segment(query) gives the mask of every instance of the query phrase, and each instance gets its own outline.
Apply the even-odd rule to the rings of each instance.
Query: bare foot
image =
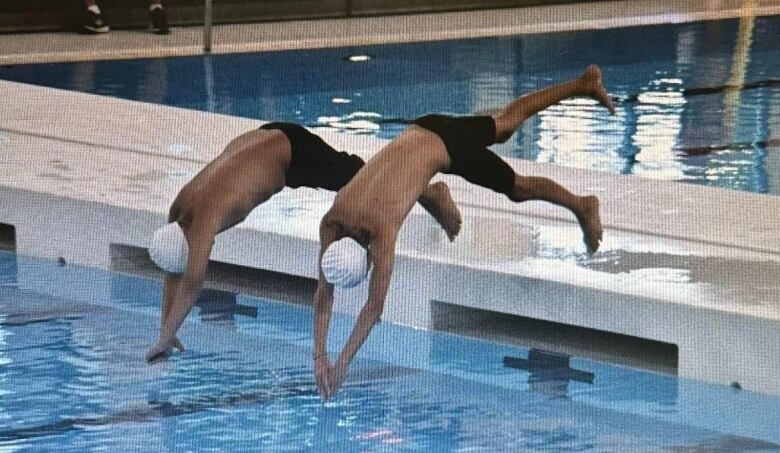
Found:
[[[589,95],[609,110],[611,114],[615,115],[615,106],[602,83],[602,74],[600,68],[596,65],[590,65],[583,73],[580,77],[580,79],[584,84]]]
[[[452,198],[448,187],[445,183],[440,181],[430,185],[423,194],[420,199],[421,205],[432,215],[445,231],[450,241],[454,240],[460,230],[462,222],[460,212]]]
[[[601,223],[599,211],[600,205],[598,198],[593,196],[582,197],[582,207],[580,212],[576,215],[584,235],[584,241],[589,254],[595,253],[598,249],[602,239],[603,231]]]

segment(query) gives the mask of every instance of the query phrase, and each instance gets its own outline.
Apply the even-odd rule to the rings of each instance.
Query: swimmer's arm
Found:
[[[334,374],[331,380],[332,394],[336,391],[343,381],[348,367],[355,355],[366,339],[374,326],[379,320],[382,314],[394,264],[396,234],[387,234],[373,241],[370,246],[371,257],[374,268],[372,272],[369,287],[369,294],[367,302],[359,314],[357,321],[349,338],[334,366]]]
[[[313,360],[314,360],[314,370],[315,378],[319,394],[322,398],[327,399],[331,393],[331,385],[329,381],[329,377],[331,366],[327,354],[327,339],[333,303],[333,285],[328,283],[320,271],[318,287],[315,294],[315,317],[314,322],[315,340]]]
[[[181,274],[166,273],[163,291],[162,319],[161,328],[162,333],[162,326],[164,326],[169,314],[173,302],[178,291],[178,287],[181,281]]]
[[[170,312],[171,307],[178,291],[179,286],[181,282],[181,274],[166,273],[163,291],[163,300],[160,329],[162,336],[162,331]],[[181,192],[173,202],[169,211],[168,219],[168,223],[177,222],[180,215],[180,202]],[[174,346],[181,351],[185,349],[183,345],[176,337]]]
[[[189,251],[186,271],[182,276],[162,328],[160,339],[147,354],[147,361],[152,361],[162,355],[166,356],[176,344],[176,333],[194,305],[202,285],[214,241],[215,231],[207,227],[195,224],[187,231],[187,235]]]
[[[172,306],[182,279],[180,274],[166,273],[163,292],[163,300],[161,322],[161,336],[162,334],[162,330],[169,316],[170,310]],[[184,347],[178,338],[174,338],[175,342],[174,346],[181,351],[184,351]]]
[[[332,310],[334,291],[334,285],[327,282],[321,269],[321,259],[324,252],[336,239],[335,231],[322,223],[320,230],[320,237],[321,247],[318,264],[319,272],[318,286],[315,293],[314,346],[315,377],[320,395],[326,399],[330,394],[330,386],[328,378],[330,367],[327,355],[327,339]]]
[[[332,309],[334,293],[334,285],[327,282],[320,271],[318,286],[315,295],[315,334],[314,357],[315,360],[322,357],[327,357],[327,339]]]

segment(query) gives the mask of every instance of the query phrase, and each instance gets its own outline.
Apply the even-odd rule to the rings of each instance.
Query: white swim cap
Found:
[[[188,245],[187,240],[181,228],[177,222],[173,222],[166,225],[155,231],[149,250],[149,254],[151,258],[157,266],[170,273],[182,273],[186,270],[188,254]]]
[[[367,253],[366,249],[353,239],[345,237],[331,244],[324,253],[321,260],[321,269],[326,280],[330,283],[342,288],[351,288],[356,286],[362,282],[366,277],[369,269]]]

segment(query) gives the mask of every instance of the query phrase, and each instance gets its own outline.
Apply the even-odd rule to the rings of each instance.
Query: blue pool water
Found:
[[[258,119],[295,121],[307,125],[341,129],[346,133],[394,137],[411,119],[429,112],[464,114],[500,106],[521,94],[575,76],[589,63],[601,64],[607,87],[620,104],[616,118],[586,100],[569,101],[530,120],[510,144],[496,148],[499,153],[524,159],[761,193],[780,194],[780,15],[742,20],[729,20],[439,42],[264,53],[0,67],[0,79],[5,79]],[[376,58],[355,64],[344,60],[344,56],[366,53]]]
[[[209,290],[185,324],[180,336],[189,349],[166,363],[148,367],[142,359],[146,348],[154,341],[159,321],[160,281],[26,258],[0,251],[0,451],[245,451],[599,451],[780,451],[780,399],[571,357],[565,366],[550,368],[538,351],[384,324],[379,325],[359,354],[341,393],[324,405],[316,394],[311,367],[311,308]],[[342,343],[354,318],[335,316],[331,344]],[[524,369],[504,367],[505,356],[528,360]]]

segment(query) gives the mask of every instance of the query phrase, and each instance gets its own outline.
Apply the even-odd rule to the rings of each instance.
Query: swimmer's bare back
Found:
[[[180,220],[186,225],[190,224],[196,216],[206,215],[205,219],[198,217],[197,221],[208,222],[219,233],[243,221],[253,209],[281,190],[285,184],[284,176],[291,159],[290,143],[281,131],[256,129],[240,135],[230,142],[222,153],[205,167],[189,182],[182,188],[171,208],[171,221]]]
[[[372,237],[380,236],[388,232],[396,232],[422,193],[429,187],[429,183],[433,176],[450,163],[443,143],[436,135],[416,126],[410,126],[369,160],[366,164],[337,195],[331,208],[323,220],[323,224],[332,224],[348,230],[364,230]],[[445,211],[440,222],[445,225],[451,217],[457,215],[457,228],[461,227],[459,213]],[[447,188],[443,185],[433,187]],[[448,191],[444,198],[449,198]]]

